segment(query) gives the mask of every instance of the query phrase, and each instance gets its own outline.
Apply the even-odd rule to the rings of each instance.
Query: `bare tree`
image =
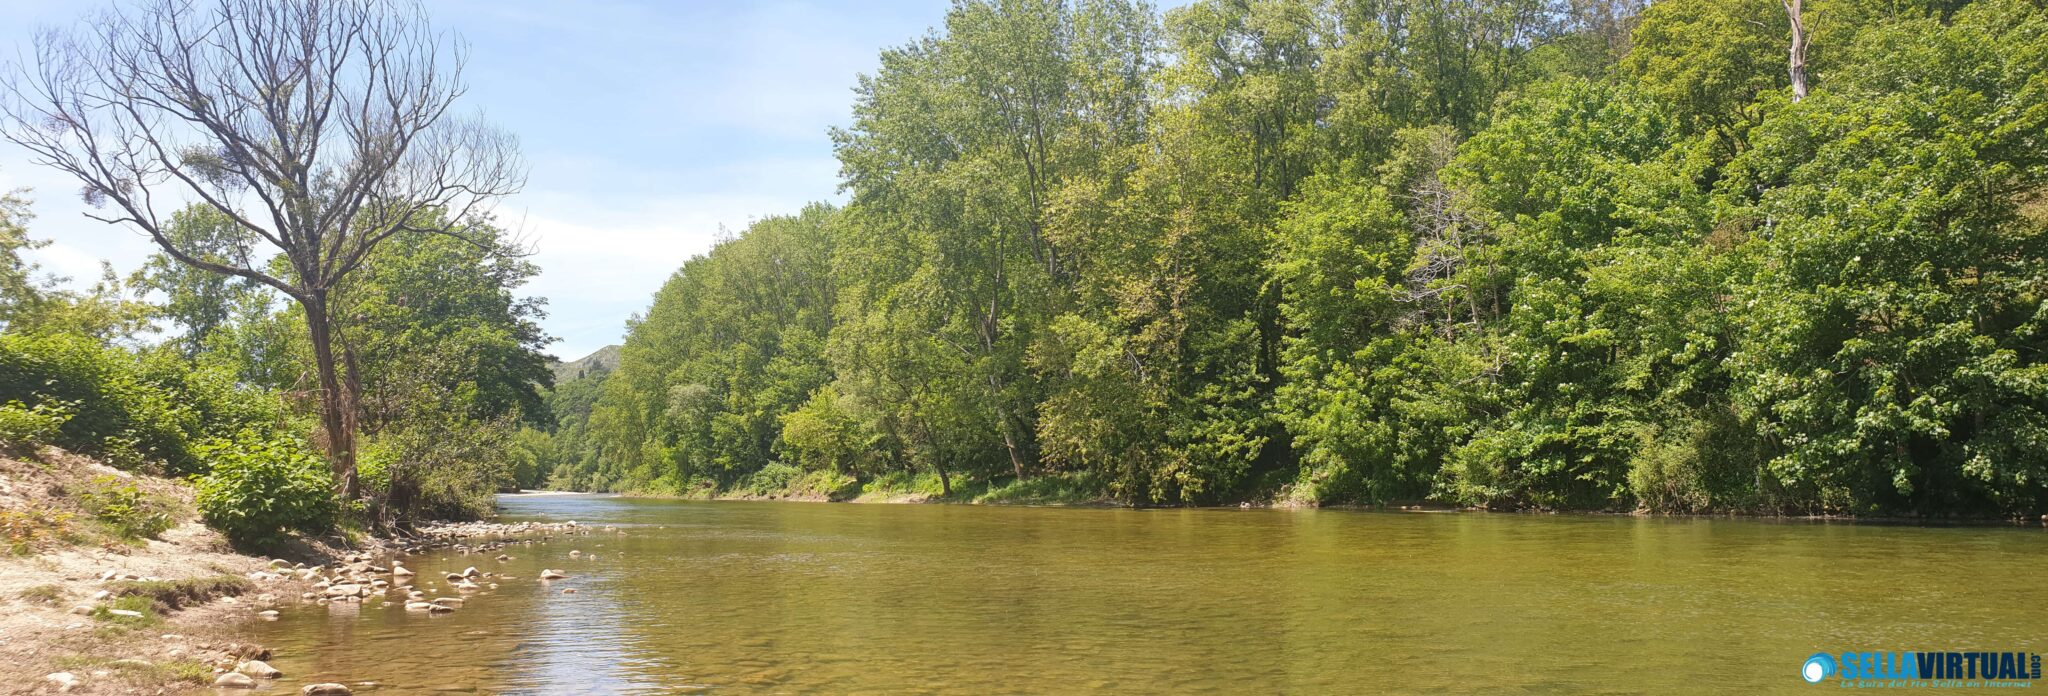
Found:
[[[1802,0],[1781,0],[1788,16],[1790,27],[1790,42],[1788,70],[1793,92],[1793,102],[1802,101],[1808,94],[1806,63],[1806,53],[1807,43],[1803,25]]]
[[[382,241],[405,232],[467,235],[462,222],[523,185],[525,172],[514,137],[477,119],[456,117],[450,110],[466,89],[460,79],[465,53],[457,41],[432,29],[422,8],[410,0],[139,0],[138,6],[105,10],[70,30],[44,30],[35,39],[35,65],[13,65],[0,80],[0,134],[31,151],[39,163],[67,172],[81,182],[94,219],[138,228],[180,263],[265,284],[295,299],[305,312],[322,395],[323,425],[339,488],[346,498],[355,495],[354,370],[330,313],[332,292]],[[167,212],[195,199],[221,211],[251,233],[247,242],[226,252],[184,248],[166,232]]]

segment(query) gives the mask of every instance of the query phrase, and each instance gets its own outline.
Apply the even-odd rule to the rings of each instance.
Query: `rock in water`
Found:
[[[347,686],[337,683],[321,683],[303,686],[301,690],[302,696],[345,696],[353,693]]]
[[[415,572],[407,568],[395,565],[390,573],[395,576],[411,576],[415,575]]]
[[[540,579],[547,580],[564,579],[569,577],[558,570],[548,569],[543,569],[540,574]]]
[[[273,679],[283,676],[282,672],[260,660],[251,660],[239,664],[234,671],[248,676],[269,679]]]
[[[468,567],[462,572],[463,577],[475,577],[480,574],[477,568],[473,567]]]
[[[222,673],[214,682],[213,686],[217,688],[226,688],[247,689],[256,687],[256,681],[249,676],[236,672]]]

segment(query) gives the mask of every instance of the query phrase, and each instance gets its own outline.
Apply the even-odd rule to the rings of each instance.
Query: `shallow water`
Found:
[[[594,496],[514,496],[500,499],[504,518],[619,526],[624,535],[597,533],[508,548],[510,563],[450,553],[406,559],[423,585],[469,565],[516,577],[446,616],[408,613],[398,605],[303,605],[256,629],[293,686],[314,681],[378,681],[386,693],[437,690],[506,693],[1078,693],[1345,693],[1395,691],[1627,693],[1808,691],[1797,670],[1811,653],[1856,650],[2047,650],[2048,533],[2022,528],[1928,528],[1742,520],[1282,510],[1139,510],[643,500]],[[564,568],[573,578],[544,584],[535,579],[542,567]]]

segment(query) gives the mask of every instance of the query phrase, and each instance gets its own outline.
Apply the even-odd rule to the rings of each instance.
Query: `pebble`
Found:
[[[57,672],[46,675],[44,680],[55,685],[59,692],[67,692],[76,687],[79,683],[78,677],[69,672]]]

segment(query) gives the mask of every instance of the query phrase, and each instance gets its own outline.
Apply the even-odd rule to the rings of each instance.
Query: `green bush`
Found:
[[[492,513],[497,492],[516,489],[513,438],[520,426],[509,418],[481,421],[457,414],[421,410],[402,428],[388,430],[364,441],[358,466],[362,492],[371,498],[375,514],[384,521],[481,518]]]
[[[333,480],[325,462],[299,441],[246,431],[232,438],[210,440],[199,448],[213,470],[198,481],[197,504],[203,520],[240,546],[261,546],[279,542],[286,532],[321,533],[334,527],[338,505],[332,490]]]
[[[125,539],[154,538],[175,525],[175,509],[163,500],[113,476],[100,476],[92,479],[76,497],[82,507],[97,519],[109,525]]]
[[[0,447],[25,448],[29,450],[52,443],[58,435],[64,423],[71,418],[72,412],[67,403],[39,403],[31,407],[18,400],[12,400],[0,406]]]
[[[25,408],[54,415],[59,408],[70,413],[46,443],[98,457],[117,467],[132,468],[156,462],[169,474],[194,474],[204,472],[195,444],[211,438],[227,437],[247,428],[276,431],[283,419],[281,404],[272,396],[238,385],[230,374],[218,368],[196,367],[162,351],[138,354],[76,334],[0,335],[0,398],[22,402]]]

